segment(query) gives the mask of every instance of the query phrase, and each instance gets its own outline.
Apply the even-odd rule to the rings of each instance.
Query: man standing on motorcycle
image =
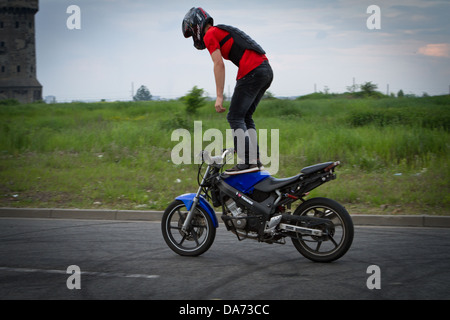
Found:
[[[264,51],[254,40],[238,29],[230,26],[222,25],[214,26],[213,18],[201,8],[191,8],[184,18],[182,24],[183,35],[187,38],[193,36],[194,47],[200,50],[207,48],[211,55],[214,65],[214,73],[216,85],[216,95],[215,110],[220,113],[227,111],[223,106],[223,99],[225,80],[225,67],[223,59],[231,60],[238,68],[237,81],[232,98],[227,118],[234,135],[234,143],[238,156],[238,164],[231,169],[225,171],[229,174],[237,174],[258,171],[263,166],[259,160],[259,149],[256,136],[256,127],[252,117],[258,104],[266,91],[270,86],[273,79],[273,72]],[[238,138],[240,132],[245,142],[244,150],[239,147]]]

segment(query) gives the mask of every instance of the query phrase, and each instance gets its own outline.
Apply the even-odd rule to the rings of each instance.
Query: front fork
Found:
[[[211,167],[209,164],[204,175],[202,181],[196,194],[193,200],[192,206],[191,207],[182,226],[181,231],[186,234],[188,234],[190,230],[190,225],[191,221],[194,216],[194,213],[199,201],[202,188],[209,174],[209,172]]]

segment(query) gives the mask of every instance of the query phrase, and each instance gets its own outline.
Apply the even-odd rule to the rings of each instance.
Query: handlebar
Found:
[[[230,148],[228,149],[224,149],[222,154],[221,156],[217,156],[211,157],[208,151],[202,151],[200,155],[202,157],[202,161],[210,165],[214,164],[221,165],[223,164],[223,161],[229,153],[233,154],[234,150],[234,148]]]

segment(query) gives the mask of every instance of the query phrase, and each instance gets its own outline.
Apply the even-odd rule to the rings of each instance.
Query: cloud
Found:
[[[358,81],[374,81],[381,87],[389,81],[392,89],[395,83],[404,90],[431,93],[447,92],[448,64],[450,49],[448,38],[450,34],[449,0],[327,0],[315,1],[281,0],[276,5],[270,0],[229,0],[225,2],[217,0],[197,0],[195,4],[180,0],[161,1],[151,0],[41,0],[36,20],[37,66],[38,78],[44,86],[45,94],[56,95],[58,100],[82,99],[86,98],[129,99],[132,81],[136,87],[146,85],[153,94],[168,98],[178,98],[196,85],[215,95],[215,85],[210,56],[206,49],[201,52],[193,48],[191,39],[184,39],[181,33],[181,20],[192,5],[201,6],[214,17],[216,23],[230,24],[242,29],[258,42],[267,52],[275,73],[275,78],[271,91],[277,95],[287,96],[310,93],[316,83],[318,88],[327,86],[333,91],[344,91],[355,76]],[[65,10],[72,3],[81,7],[81,30],[68,30],[65,23],[69,16]],[[368,30],[365,23],[370,15],[365,11],[372,3],[381,7],[381,30]],[[237,69],[227,61],[226,89],[234,87]]]
[[[450,58],[450,44],[444,43],[441,43],[437,44],[428,44],[418,49],[418,53],[423,55],[435,57],[441,57]]]

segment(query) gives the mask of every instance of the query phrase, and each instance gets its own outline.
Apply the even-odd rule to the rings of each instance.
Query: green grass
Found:
[[[174,165],[171,161],[170,151],[178,142],[170,141],[173,129],[186,128],[192,131],[194,121],[202,121],[203,132],[210,128],[218,128],[224,133],[229,128],[225,114],[215,114],[212,102],[199,109],[195,116],[186,116],[183,103],[176,101],[162,102],[138,102],[0,105],[0,206],[35,207],[146,209],[163,210],[178,194],[196,191],[196,165]],[[449,181],[450,96],[418,98],[348,99],[343,98],[287,100],[266,100],[261,103],[254,117],[258,129],[279,129],[280,170],[275,176],[284,177],[297,174],[302,167],[330,160],[340,160],[342,165],[338,170],[338,179],[315,190],[312,194],[333,198],[347,205],[352,212],[450,214]],[[205,140],[203,148],[210,143]]]

